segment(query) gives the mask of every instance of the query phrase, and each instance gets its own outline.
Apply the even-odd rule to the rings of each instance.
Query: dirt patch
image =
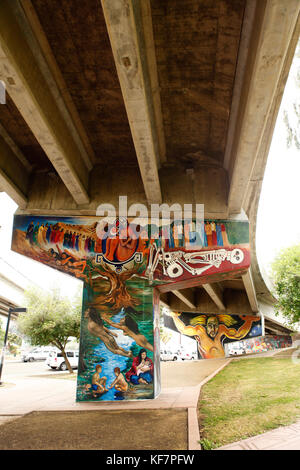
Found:
[[[187,450],[187,409],[165,409],[164,410],[98,411],[63,412],[34,412],[7,424],[3,424],[0,428],[0,450],[7,450]]]

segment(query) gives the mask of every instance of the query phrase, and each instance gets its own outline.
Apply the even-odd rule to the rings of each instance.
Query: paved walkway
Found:
[[[162,363],[162,390],[158,398],[154,400],[144,400],[128,402],[75,403],[76,381],[53,377],[53,373],[47,374],[52,376],[51,378],[32,377],[8,377],[4,382],[11,382],[11,386],[0,387],[0,425],[8,421],[33,411],[59,411],[104,410],[145,409],[186,408],[188,412],[189,450],[200,450],[199,440],[200,440],[197,416],[197,405],[201,387],[228,364],[230,360],[217,359],[213,360],[172,363]],[[292,425],[280,428],[257,436],[221,447],[217,450],[300,450],[300,421]]]
[[[50,378],[38,376],[24,377],[8,377],[4,382],[13,382],[12,386],[0,387],[0,424],[17,417],[33,411],[66,411],[144,409],[183,408],[188,409],[188,450],[200,450],[199,440],[200,440],[197,416],[197,405],[201,386],[231,361],[227,359],[213,359],[213,360],[171,363],[162,363],[162,391],[156,400],[141,400],[129,402],[92,402],[86,403],[82,402],[76,403],[75,399],[76,387],[76,381],[57,378],[52,377]]]
[[[254,437],[237,442],[224,446],[216,450],[300,450],[300,419],[298,422],[292,425],[278,428],[274,430],[270,431]]]

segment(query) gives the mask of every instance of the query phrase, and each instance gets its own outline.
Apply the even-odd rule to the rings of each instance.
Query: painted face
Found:
[[[215,317],[209,317],[207,321],[206,328],[207,333],[211,338],[215,338],[218,332],[219,324],[218,319]]]
[[[146,352],[142,352],[141,357],[143,361],[147,356],[147,353]]]

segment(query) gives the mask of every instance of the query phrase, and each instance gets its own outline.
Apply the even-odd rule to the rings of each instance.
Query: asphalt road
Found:
[[[7,381],[7,379],[14,377],[22,378],[28,377],[36,375],[42,375],[46,373],[50,373],[53,372],[57,374],[59,372],[55,370],[54,371],[46,365],[45,361],[23,362],[17,358],[14,360],[8,359],[4,359],[4,363],[2,373],[2,381]]]

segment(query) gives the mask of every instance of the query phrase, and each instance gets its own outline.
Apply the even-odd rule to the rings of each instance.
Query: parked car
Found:
[[[240,348],[235,348],[230,350],[229,355],[232,356],[237,355],[241,355],[246,354],[246,349],[242,347],[238,347]]]
[[[180,351],[179,350],[180,355],[180,359],[183,360],[192,360],[197,359],[197,354],[184,351],[184,350]]]
[[[23,362],[29,362],[46,360],[49,354],[53,349],[54,348],[48,347],[49,348],[42,347],[38,347],[33,349],[28,352],[24,353],[22,358]]]
[[[177,355],[173,352],[165,350],[161,350],[160,355],[160,359],[163,361],[172,361],[177,360]]]
[[[196,359],[198,355],[189,353],[183,350],[173,351],[173,352],[165,350],[161,350],[160,355],[161,360],[164,361],[191,360]]]
[[[62,371],[68,370],[67,369],[67,365],[63,356],[61,352],[59,351],[53,351],[51,352],[50,352],[46,360],[46,364],[52,369],[58,369]],[[67,350],[66,353],[68,360],[70,364],[73,369],[78,368],[79,352],[78,350]]]

